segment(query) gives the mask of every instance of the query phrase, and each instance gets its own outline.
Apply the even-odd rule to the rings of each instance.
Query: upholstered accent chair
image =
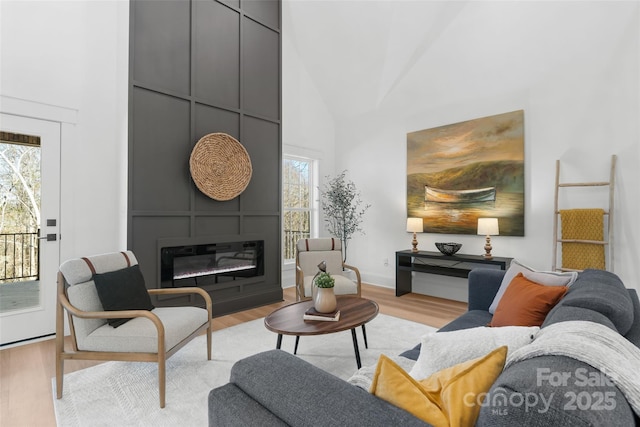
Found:
[[[207,292],[199,288],[191,287],[164,289],[146,289],[135,255],[130,251],[103,254],[66,261],[60,267],[58,274],[56,320],[56,388],[58,400],[63,395],[64,360],[71,359],[134,361],[158,362],[158,376],[160,407],[165,408],[166,360],[194,338],[206,331],[207,358],[211,361],[211,336],[212,302]],[[153,307],[150,295],[163,295],[190,294],[204,298],[206,309],[192,306],[178,307]],[[68,313],[72,350],[65,350],[64,335],[64,310]],[[132,300],[135,308],[131,309]]]
[[[336,295],[343,295],[352,294],[361,297],[361,278],[359,270],[355,267],[344,263],[343,258],[341,241],[334,238],[311,238],[309,239],[300,239],[296,245],[296,296],[298,301],[309,299],[312,297],[312,282],[314,277],[318,271],[318,264],[324,261],[326,264],[326,270],[335,280],[334,291]],[[355,276],[355,281],[348,277],[349,269]]]

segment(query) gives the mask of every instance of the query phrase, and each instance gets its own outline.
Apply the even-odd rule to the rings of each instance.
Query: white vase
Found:
[[[330,313],[336,310],[337,302],[334,291],[334,288],[322,288],[316,287],[315,291],[314,300],[314,306],[317,311],[321,313]]]

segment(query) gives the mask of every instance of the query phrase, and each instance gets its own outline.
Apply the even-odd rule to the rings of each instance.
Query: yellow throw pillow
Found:
[[[436,426],[447,426],[448,422],[446,417],[442,412],[433,398],[424,388],[405,371],[399,366],[385,355],[381,355],[378,362],[371,387],[369,392],[376,396],[410,413],[420,419]]]
[[[507,353],[507,346],[502,346],[483,356],[442,370],[419,382],[415,380],[393,361],[384,355],[380,356],[371,387],[370,392],[382,399],[405,410],[420,419],[435,426],[473,426],[479,414],[483,396],[490,388],[502,371]]]

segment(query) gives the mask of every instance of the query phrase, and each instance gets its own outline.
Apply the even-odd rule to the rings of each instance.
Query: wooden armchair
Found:
[[[62,264],[58,273],[56,319],[56,390],[58,399],[62,398],[63,388],[64,360],[77,359],[157,362],[160,406],[165,408],[166,370],[166,360],[195,337],[206,331],[207,341],[207,357],[211,361],[211,336],[212,302],[207,292],[199,288],[190,287],[171,289],[146,289],[135,256],[131,251],[104,254],[69,260]],[[205,301],[206,309],[195,307],[149,307],[142,309],[106,310],[102,302],[112,307],[114,298],[117,306],[119,296],[127,295],[125,306],[138,299],[128,297],[132,289],[137,289],[150,304],[150,295],[167,294],[199,294]],[[64,309],[68,313],[72,344],[72,351],[66,351],[64,341]],[[124,324],[113,327],[124,320]]]
[[[340,240],[333,238],[316,238],[312,239],[300,239],[296,245],[296,296],[298,301],[312,298],[312,281],[315,275],[318,271],[318,264],[324,261],[326,264],[326,271],[334,277],[335,281],[334,291],[336,295],[343,295],[348,294],[361,296],[361,279],[359,270],[355,267],[350,265],[344,264]],[[345,269],[349,269],[353,271],[356,277],[355,281],[345,275]]]

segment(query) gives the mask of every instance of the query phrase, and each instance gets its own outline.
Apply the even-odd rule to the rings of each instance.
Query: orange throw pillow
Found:
[[[524,277],[520,272],[510,283],[506,290],[497,307],[492,320],[490,326],[494,327],[507,326],[540,326],[544,321],[548,313],[560,300],[569,289],[564,286],[545,286],[532,281]]]

